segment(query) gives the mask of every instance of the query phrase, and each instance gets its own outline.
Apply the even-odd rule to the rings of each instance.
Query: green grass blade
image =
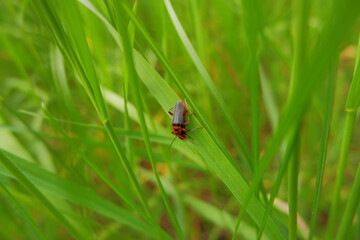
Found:
[[[143,101],[137,74],[135,69],[133,55],[133,48],[130,40],[127,34],[127,29],[125,25],[120,23],[125,22],[125,18],[120,19],[119,29],[118,29],[122,37],[123,49],[124,55],[124,59],[126,63],[127,69],[127,74],[129,79],[132,84],[133,85],[129,87],[133,90],[133,95],[135,99],[135,102],[140,122],[141,129],[142,131],[147,152],[156,180],[158,186],[159,186],[162,197],[172,223],[179,239],[184,239],[184,235],[171,205],[167,195],[163,186],[158,172],[156,166],[150,141],[148,127],[145,121]],[[120,6],[117,6],[119,10],[119,14],[120,16],[125,16],[125,14]]]
[[[326,27],[320,37],[315,49],[309,57],[309,61],[306,65],[301,77],[302,81],[302,87],[296,89],[287,103],[285,110],[280,118],[277,130],[274,133],[269,140],[263,155],[258,172],[253,175],[253,183],[250,188],[250,191],[247,193],[244,201],[242,210],[239,215],[239,220],[245,212],[246,208],[253,196],[253,194],[257,192],[264,174],[277,150],[281,144],[283,139],[286,135],[292,126],[297,126],[313,91],[315,86],[323,80],[324,73],[337,56],[340,44],[349,28],[354,24],[357,18],[358,12],[354,10],[349,12],[348,9],[352,9],[353,2],[349,1],[336,2],[332,9],[334,16],[328,19],[325,25]],[[334,37],[332,33],[335,28],[339,34]],[[348,24],[343,25],[345,20]],[[344,26],[348,27],[347,30]]]
[[[262,222],[259,228],[259,230],[257,234],[257,239],[261,239],[264,230],[268,219],[272,211],[274,203],[274,201],[277,195],[280,188],[281,182],[286,171],[288,166],[288,164],[291,159],[295,145],[298,143],[294,142],[300,140],[296,138],[295,134],[287,143],[286,149],[282,162],[272,189],[271,194],[269,201],[266,206],[266,211],[264,215],[263,214]]]
[[[151,217],[151,212],[144,194],[132,168],[121,147],[114,130],[113,125],[109,120],[101,90],[99,80],[96,75],[86,40],[83,28],[79,25],[81,22],[81,16],[76,2],[69,0],[59,2],[61,6],[59,12],[54,9],[58,6],[53,2],[36,2],[36,5],[44,22],[56,40],[56,42],[63,53],[73,65],[79,75],[87,94],[97,111],[102,122],[105,127],[118,156],[126,171],[135,187],[136,192],[146,213]],[[78,22],[73,25],[73,21]],[[63,19],[60,23],[59,19]]]
[[[289,239],[292,240],[296,240],[297,238],[297,216],[298,194],[298,184],[299,162],[299,150],[300,146],[299,141],[299,134],[297,131],[294,135],[295,141],[295,145],[293,151],[293,155],[290,160],[288,170],[288,197],[289,217],[289,221],[288,225],[289,233]]]
[[[40,188],[49,193],[59,198],[68,200],[83,207],[91,209],[107,217],[115,220],[133,229],[156,239],[158,236],[159,229],[154,229],[136,218],[133,214],[117,206],[113,203],[103,198],[88,188],[83,187],[77,183],[65,180],[56,175],[38,167],[35,164],[29,163],[22,159],[10,153],[0,150],[0,154],[7,157],[21,174],[34,184],[34,187]],[[9,177],[13,176],[20,180],[23,179],[13,172],[11,175],[5,169],[0,167],[0,174]],[[161,233],[162,238],[167,239],[172,239],[169,235],[163,231]]]
[[[310,228],[308,236],[308,240],[311,240],[313,237],[317,220],[318,208],[319,208],[320,196],[325,167],[325,162],[326,162],[328,142],[329,140],[331,118],[334,100],[335,90],[335,79],[331,79],[335,77],[335,73],[334,75],[329,77],[331,78],[327,89],[326,99],[326,103],[324,105],[324,124],[322,129],[321,140],[321,145],[320,154],[316,176],[316,181],[313,204],[311,213]]]
[[[190,134],[196,140],[196,144],[192,145],[192,148],[198,152],[209,167],[227,186],[240,203],[243,204],[244,194],[249,189],[244,179],[212,139],[206,129],[201,129]],[[134,57],[137,71],[139,76],[152,94],[161,105],[165,113],[170,108],[172,104],[179,99],[174,92],[169,86],[143,58],[138,53],[134,52]],[[246,211],[258,226],[260,223],[260,216],[264,214],[264,209],[261,204],[257,199],[253,199]],[[271,218],[268,226],[265,230],[265,235],[271,238],[281,239],[284,238]],[[191,121],[191,125],[189,128],[195,127],[200,125],[196,118],[192,116]],[[163,94],[156,94],[160,92]]]
[[[292,6],[293,20],[293,45],[294,43],[291,77],[290,81],[288,102],[290,102],[292,97],[294,97],[295,92],[302,88],[303,83],[302,72],[305,67],[307,52],[306,52],[308,44],[308,23],[310,3],[308,0],[304,1],[299,0],[293,2]],[[300,151],[300,138],[301,124],[299,121],[298,125],[294,125],[294,136],[290,136],[290,138],[295,138],[295,144],[292,158],[290,160],[288,170],[288,196],[289,218],[289,240],[297,240],[297,223],[298,195],[298,182]]]
[[[0,160],[3,165],[32,193],[54,216],[60,223],[64,225],[71,234],[78,239],[85,239],[85,237],[81,235],[78,231],[68,220],[51,202],[24,174],[12,160],[6,152],[0,150]]]
[[[44,109],[44,111],[46,115],[52,122],[52,123],[58,130],[69,144],[72,149],[78,154],[79,154],[89,167],[108,185],[119,197],[119,198],[123,200],[125,204],[134,210],[145,219],[150,223],[153,223],[151,219],[140,209],[132,203],[132,202],[126,195],[121,192],[109,178],[105,176],[98,166],[94,163],[94,161],[90,159],[76,147],[76,143],[65,133],[61,127],[56,121],[52,115],[46,110],[48,109]],[[104,127],[101,129],[105,131]]]
[[[328,228],[327,236],[331,236],[333,232],[335,224],[339,217],[340,213],[340,193],[342,185],[344,181],[345,169],[347,165],[348,161],[348,157],[350,149],[350,145],[356,118],[357,109],[359,108],[360,100],[359,94],[360,94],[360,65],[359,61],[360,57],[360,38],[359,38],[356,61],[354,69],[354,73],[346,104],[346,111],[347,111],[344,135],[342,141],[340,156],[337,171],[335,187],[330,214],[330,218]],[[359,194],[353,191],[358,191],[359,185],[359,174],[360,170],[358,170],[355,177],[354,183],[352,187],[350,197],[346,206],[345,212],[342,220],[341,227],[337,236],[337,239],[343,239],[349,227],[352,217],[355,213],[356,207],[353,202],[355,200],[359,201]]]
[[[131,122],[128,110],[129,96],[129,91],[130,93],[129,87],[130,83],[129,82],[128,71],[126,63],[126,61],[123,61],[123,68],[124,74],[123,79],[123,83],[124,109],[125,109],[124,113],[125,117],[124,122],[126,128],[130,130],[131,130],[132,126],[131,127]],[[126,138],[126,148],[129,160],[135,163],[134,154],[135,156],[134,148],[130,138]],[[134,44],[135,32],[135,26],[131,23],[133,22],[129,22],[128,28],[128,32],[130,36],[131,47],[132,45],[132,48]],[[136,0],[133,7],[133,11],[135,15],[136,14],[138,2]]]
[[[234,166],[236,165],[232,158],[229,154],[223,143],[219,139],[208,123],[202,115],[198,108],[195,104],[191,96],[180,79],[177,76],[167,60],[165,56],[161,51],[156,45],[140,22],[138,20],[133,14],[131,10],[124,4],[122,6],[131,19],[138,30],[143,36],[163,65],[169,75],[170,79],[172,79],[183,94],[188,104],[192,110],[197,116],[203,127],[207,129],[209,133],[213,140],[223,152],[227,157],[229,161],[231,161]],[[111,33],[113,32],[108,24],[104,20],[104,22],[109,28]],[[169,107],[168,109],[172,107],[172,103]],[[116,39],[116,36],[112,34],[115,39]],[[85,0],[81,0],[82,2]],[[93,10],[89,8],[91,11]]]
[[[242,150],[245,156],[247,161],[251,164],[250,152],[243,135],[235,122],[228,109],[226,104],[217,88],[216,87],[207,71],[203,65],[200,59],[191,43],[184,30],[169,0],[164,0],[165,5],[171,20],[181,40],[192,60],[209,89],[211,94],[214,96],[216,102],[219,106],[223,113],[225,118],[228,122],[232,128],[235,135],[236,139]]]
[[[136,0],[33,0],[2,0],[0,6],[0,151],[45,197],[68,222],[82,239],[231,239],[352,239],[359,237],[359,167],[357,163],[360,128],[356,128],[359,114],[359,38],[360,2],[353,0],[330,0],[325,8],[321,1],[306,1],[213,0],[161,0],[140,1]],[[14,171],[10,171],[0,158],[0,207],[0,239],[49,239],[78,238],[34,195]],[[172,146],[171,117],[167,112],[174,102],[186,99],[190,112],[188,129],[203,126],[200,130],[188,132],[186,141],[176,140]],[[332,206],[336,213],[330,212]]]
[[[357,51],[356,60],[355,64],[353,77],[346,104],[346,111],[350,112],[353,111],[357,111],[360,106],[360,57],[360,34],[359,37]]]
[[[178,141],[173,144],[174,148],[188,158],[192,160],[198,164],[198,165],[203,167],[204,165],[202,161],[198,155],[194,155],[191,150],[189,146],[183,142],[179,141]],[[103,89],[104,93],[107,103],[116,109],[121,112],[125,111],[122,103],[124,101],[122,97],[111,91],[107,89]],[[155,124],[155,127],[149,126],[150,131],[152,132],[156,132],[164,136],[168,135],[171,130],[172,129],[166,129],[162,126],[159,124]],[[137,111],[133,105],[129,103],[128,104],[129,115],[133,122],[139,123],[139,119],[138,116]],[[170,143],[173,137],[170,134],[167,141],[162,143],[168,145]],[[145,120],[146,122],[150,122],[151,117],[147,115],[145,115]]]
[[[344,134],[342,140],[339,160],[336,175],[336,179],[335,186],[331,203],[330,215],[329,217],[328,228],[326,236],[331,237],[334,233],[336,224],[338,220],[340,213],[340,192],[344,179],[345,170],[347,163],[350,146],[353,131],[355,123],[356,117],[356,112],[347,112],[346,117]]]
[[[336,236],[336,240],[344,240],[348,238],[348,234],[355,215],[360,201],[360,166],[359,164],[355,177],[354,182],[352,186],[350,195],[349,195],[344,214],[340,222],[340,225],[339,230]]]
[[[259,155],[260,148],[259,144],[260,144],[259,134],[260,130],[260,102],[260,90],[259,55],[259,39],[261,35],[260,22],[261,17],[259,9],[258,1],[254,1],[242,0],[241,2],[245,32],[246,43],[248,47],[248,52],[247,69],[245,75],[250,83],[250,90],[251,128],[251,144],[252,152],[251,163],[253,167],[254,171],[257,171],[259,163],[258,164],[260,153]]]
[[[246,43],[248,46],[248,60],[247,67],[246,76],[250,82],[250,98],[251,120],[251,141],[252,155],[250,163],[254,171],[257,172],[259,167],[259,161],[260,153],[259,155],[260,142],[259,138],[260,118],[259,114],[260,112],[259,99],[260,101],[260,83],[259,62],[258,43],[258,39],[260,35],[259,16],[258,2],[254,1],[242,0],[241,2],[245,32]],[[237,233],[240,222],[240,218],[239,218],[235,227],[233,238],[234,240]],[[258,195],[257,190],[254,194]]]
[[[8,196],[12,203],[14,203],[21,216],[22,219],[25,219],[22,221],[26,221],[27,225],[31,227],[31,228],[35,234],[37,239],[47,239],[33,219],[26,209],[22,206],[22,204],[16,200],[16,199],[6,187],[3,183],[0,182],[0,185],[3,190],[4,194]]]
[[[358,207],[360,199],[360,166],[358,166],[353,185],[351,191],[340,226],[339,231],[337,235],[337,239],[345,239],[346,234],[351,224],[351,222],[356,212],[356,208]],[[346,105],[346,111],[351,112],[355,112],[354,117],[355,118],[356,111],[360,106],[360,62],[359,64],[360,58],[360,36],[359,39],[357,51],[357,54],[353,77]]]
[[[206,219],[212,222],[218,226],[226,229],[229,231],[233,231],[235,224],[235,219],[232,215],[227,212],[208,203],[199,199],[189,196],[185,196],[185,201],[188,206],[193,209],[199,214],[203,216]],[[251,226],[244,223],[242,227],[241,231],[238,232],[238,237],[241,237],[241,239],[255,239],[256,235],[255,229]]]
[[[168,62],[165,57],[152,40],[150,36],[138,20],[133,14],[126,4],[122,4],[122,6],[131,19],[138,30],[144,37],[154,52],[170,75],[171,79],[173,79],[181,91],[184,95],[187,102],[200,121],[202,126],[207,129],[208,132],[213,140],[222,151],[226,155],[228,160],[235,166],[236,166],[235,162],[226,149],[223,143],[219,139],[216,135],[195,104],[190,95],[184,86],[184,84],[180,81],[176,75]],[[82,4],[98,17],[103,22],[114,39],[120,48],[122,49],[120,38],[116,31],[101,13],[89,2],[85,0],[78,0]],[[167,109],[170,109],[176,100],[168,98]],[[154,94],[164,94],[160,91],[160,87],[158,91],[154,90]],[[168,97],[165,93],[162,97]]]
[[[261,65],[260,72],[261,90],[264,101],[264,105],[267,111],[271,125],[272,129],[275,130],[278,123],[279,115],[279,111],[277,106],[276,105],[273,90],[270,85],[268,77],[265,74],[263,67]]]

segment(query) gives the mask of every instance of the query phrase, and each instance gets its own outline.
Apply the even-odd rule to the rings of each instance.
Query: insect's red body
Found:
[[[169,115],[173,116],[172,123],[172,134],[173,134],[178,138],[184,141],[187,137],[187,132],[191,130],[186,129],[186,126],[188,123],[186,119],[187,111],[188,113],[187,108],[184,102],[182,101],[177,101],[174,108],[173,112],[169,111]]]

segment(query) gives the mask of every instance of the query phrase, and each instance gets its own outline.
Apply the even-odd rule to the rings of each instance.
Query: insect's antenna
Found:
[[[168,150],[169,150],[177,137],[176,135],[171,142],[168,148]]]

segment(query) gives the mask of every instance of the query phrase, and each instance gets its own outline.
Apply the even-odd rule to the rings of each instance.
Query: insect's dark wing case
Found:
[[[184,103],[181,101],[177,101],[174,108],[172,124],[180,124],[180,125],[184,123]]]

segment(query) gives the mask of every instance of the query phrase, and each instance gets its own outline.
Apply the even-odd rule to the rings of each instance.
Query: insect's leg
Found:
[[[188,131],[192,131],[204,128],[205,127],[199,126],[201,127],[196,127],[188,130],[186,129]]]
[[[174,142],[176,140],[177,136],[175,136],[169,146],[168,149],[169,150]]]
[[[172,110],[173,112],[173,107],[169,109],[168,113],[172,116],[173,116]]]

